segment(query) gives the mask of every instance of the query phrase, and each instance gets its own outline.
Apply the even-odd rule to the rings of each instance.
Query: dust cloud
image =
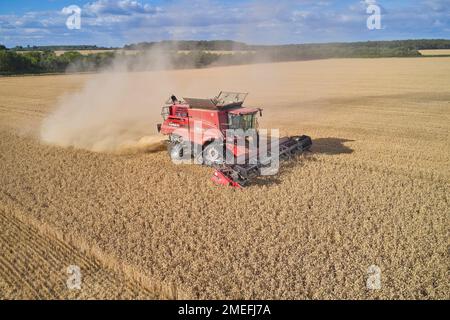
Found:
[[[146,72],[128,72],[127,60],[116,59],[112,66],[98,74],[92,75],[80,91],[66,95],[60,98],[54,111],[43,121],[40,134],[41,141],[45,143],[65,147],[71,147],[98,152],[119,152],[152,151],[160,150],[163,138],[156,134],[156,123],[161,121],[160,114],[161,106],[174,89],[167,73],[162,71]],[[170,69],[170,63],[165,57],[164,52],[155,49],[147,52],[139,61],[144,71],[150,69],[157,70]]]
[[[174,69],[172,62],[162,49],[156,48],[145,52],[137,61],[133,63],[132,70],[161,70],[149,72],[130,72],[130,61],[124,57],[117,57],[110,68],[92,77],[80,91],[61,98],[55,110],[43,122],[41,130],[41,140],[45,143],[66,147],[72,147],[100,152],[119,152],[135,150],[158,150],[161,143],[156,134],[156,123],[160,121],[160,107],[170,94],[178,92],[173,79],[166,70]],[[263,68],[250,68],[247,73],[241,74],[231,82],[219,79],[213,84],[203,78],[202,84],[205,88],[198,88],[199,79],[191,80],[179,84],[185,89],[189,89],[186,93],[193,94],[231,90],[238,82],[242,85],[233,91],[253,91],[261,97],[254,102],[263,102],[265,97],[272,92],[284,92],[278,85],[281,75],[277,73],[275,67],[267,65]],[[254,3],[251,11],[254,16],[263,17],[268,14],[264,7]],[[255,32],[254,26],[243,26],[237,31],[245,36],[251,37]],[[270,58],[262,53],[246,63],[270,62]],[[270,38],[276,39],[278,35],[270,34]],[[219,60],[216,65],[222,65],[223,61]],[[176,53],[176,46],[170,49]],[[211,84],[216,88],[210,88]]]

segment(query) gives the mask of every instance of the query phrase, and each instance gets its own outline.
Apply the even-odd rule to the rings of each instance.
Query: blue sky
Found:
[[[10,47],[18,45],[95,44],[101,46],[121,46],[130,42],[190,39],[198,40],[229,39],[255,44],[273,44],[350,41],[434,38],[450,38],[450,0],[341,0],[335,1],[317,0],[181,0],[62,0],[0,0],[0,42]],[[71,30],[65,26],[68,16],[66,8],[72,4],[81,7],[81,29]],[[381,10],[381,30],[368,30],[366,22],[369,16],[366,11],[369,5],[377,5]]]

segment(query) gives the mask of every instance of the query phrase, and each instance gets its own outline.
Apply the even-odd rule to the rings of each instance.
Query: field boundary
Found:
[[[11,214],[20,222],[31,226],[44,235],[56,238],[58,240],[68,244],[79,250],[84,254],[89,255],[97,260],[101,267],[114,271],[123,275],[125,279],[137,282],[140,285],[151,292],[156,293],[163,299],[171,300],[190,299],[191,295],[182,290],[175,284],[162,283],[147,276],[142,274],[137,268],[118,259],[112,255],[105,252],[95,245],[90,245],[84,240],[78,237],[68,233],[64,233],[49,225],[41,222],[35,218],[25,214],[21,210],[9,208],[1,200],[0,205],[7,214]],[[18,204],[22,207],[23,206],[10,195],[4,192],[11,202]]]

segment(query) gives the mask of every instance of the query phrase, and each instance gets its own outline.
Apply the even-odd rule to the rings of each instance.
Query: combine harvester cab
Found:
[[[221,92],[217,97],[210,99],[184,98],[180,101],[173,94],[162,109],[163,123],[157,125],[158,132],[168,136],[168,152],[174,162],[193,159],[196,163],[210,166],[215,168],[212,180],[218,184],[240,188],[248,184],[250,180],[262,174],[262,170],[266,169],[271,163],[290,158],[309,149],[312,144],[311,138],[307,136],[286,137],[279,140],[277,152],[271,152],[271,146],[261,138],[258,131],[257,116],[262,116],[262,108],[247,108],[242,105],[248,93],[228,92]],[[264,157],[259,156],[261,143],[267,144],[264,149]]]

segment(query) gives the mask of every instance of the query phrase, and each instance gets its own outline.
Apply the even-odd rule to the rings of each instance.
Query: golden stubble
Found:
[[[261,128],[278,128],[288,134],[309,134],[314,140],[312,152],[286,164],[278,176],[257,179],[252,186],[241,191],[215,186],[208,180],[213,172],[209,168],[171,163],[166,152],[145,152],[145,149],[122,154],[90,151],[72,144],[62,147],[40,141],[41,123],[58,108],[60,96],[81,93],[87,84],[106,75],[83,75],[0,78],[1,203],[5,208],[5,229],[12,214],[26,228],[32,227],[48,238],[48,248],[68,243],[77,250],[79,256],[97,261],[99,270],[112,273],[108,281],[126,280],[171,297],[214,298],[437,298],[448,299],[448,241],[450,125],[449,102],[450,59],[422,59],[349,59],[283,63],[191,70],[123,74],[127,84],[117,99],[122,103],[138,101],[140,111],[133,116],[133,103],[127,105],[127,120],[134,143],[153,135],[161,104],[170,93],[188,96],[211,96],[220,90],[250,91],[247,105],[265,108]],[[5,292],[13,292],[8,297],[20,297],[21,281],[5,271],[13,259],[48,260],[28,250],[17,250],[15,254],[8,254],[0,265]],[[367,270],[370,265],[378,265],[382,273],[382,290],[371,291],[366,288]],[[168,93],[152,96],[150,87],[162,77],[169,80]],[[56,283],[46,285],[42,277],[22,275],[38,289],[35,297]],[[117,297],[118,288],[112,285],[109,291],[90,290],[91,297]],[[26,247],[31,240],[27,236],[11,237],[3,240]],[[68,262],[72,259],[48,249],[57,261]],[[47,272],[45,264],[36,262],[37,269]],[[94,276],[91,281],[107,281]],[[93,101],[100,100],[92,90]],[[67,297],[63,291],[57,291],[60,297]]]

